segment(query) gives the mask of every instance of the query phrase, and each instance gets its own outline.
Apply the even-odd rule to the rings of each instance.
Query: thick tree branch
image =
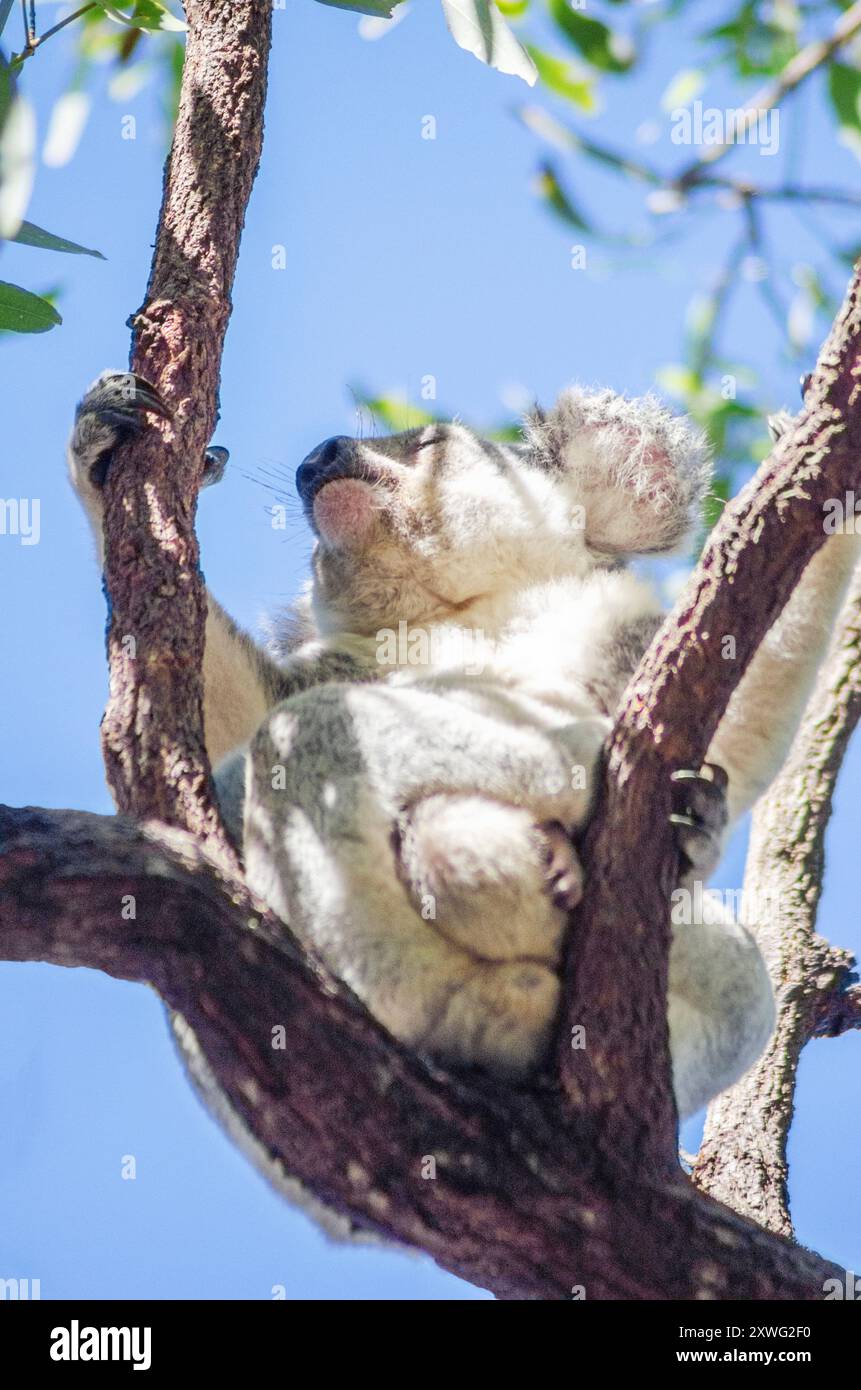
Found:
[[[793,1115],[796,1072],[802,1047],[813,1036],[832,1035],[861,1025],[861,992],[852,984],[854,959],[816,934],[815,926],[824,873],[824,842],[835,784],[850,736],[861,715],[861,571],[857,571],[826,661],[784,770],[755,811],[743,892],[747,920],[767,956],[779,1003],[778,1025],[767,1051],[739,1084],[713,1101],[693,1175],[700,1188],[777,1233],[792,1235],[788,1201],[786,1145]]]
[[[119,978],[150,982],[193,1028],[221,1088],[266,1149],[316,1197],[363,1226],[428,1252],[444,1267],[504,1297],[566,1299],[581,1286],[589,1298],[821,1298],[825,1279],[844,1276],[836,1266],[752,1225],[698,1193],[679,1170],[663,1181],[619,1182],[594,1146],[592,1126],[565,1129],[554,1089],[518,1090],[441,1072],[389,1038],[345,989],[307,958],[238,883],[214,868],[195,839],[180,831],[78,812],[0,809],[0,950],[5,959],[89,966]]]
[[[160,421],[117,451],[105,487],[106,584],[110,599],[110,698],[103,725],[103,745],[109,781],[120,809],[138,817],[153,816],[189,829],[214,846],[226,846],[212,792],[203,739],[201,675],[206,603],[193,522],[205,451],[216,421],[221,356],[243,218],[261,152],[271,14],[271,0],[187,0],[188,38],[178,118],[166,175],[154,259],[145,303],[133,318],[132,367],[155,385],[173,412],[172,425]]]
[[[782,609],[807,562],[825,540],[823,506],[829,498],[841,498],[861,482],[861,414],[858,385],[861,368],[861,286],[857,269],[842,309],[823,348],[795,432],[782,438],[757,474],[729,506],[708,541],[695,574],[634,675],[610,740],[603,797],[585,844],[586,896],[573,921],[567,967],[567,1001],[561,1026],[559,1054],[562,1079],[574,1111],[597,1116],[601,1142],[658,1171],[675,1161],[675,1123],[667,1060],[666,992],[671,892],[679,869],[669,827],[671,771],[701,765],[729,700],[764,635]],[[735,636],[736,661],[722,660],[720,642],[727,633]],[[586,1047],[571,1048],[571,1029],[585,1028]]]

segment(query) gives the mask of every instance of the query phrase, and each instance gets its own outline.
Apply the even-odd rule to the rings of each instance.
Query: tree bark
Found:
[[[783,436],[753,479],[728,507],[708,540],[696,572],[638,668],[609,741],[603,794],[583,849],[586,891],[569,933],[567,996],[559,1037],[559,1068],[573,1113],[600,1117],[600,1140],[609,1150],[624,1153],[646,1170],[661,1172],[676,1162],[676,1122],[670,1085],[665,1004],[670,930],[670,894],[678,880],[678,863],[669,821],[672,770],[700,767],[730,698],[763,637],[783,607],[806,564],[825,539],[824,502],[859,488],[861,481],[861,412],[856,384],[861,362],[861,282],[857,268],[841,310],[822,350],[795,430]],[[736,660],[722,661],[719,650],[725,633],[735,636]],[[585,1028],[586,1048],[571,1048],[572,1028]]]
[[[176,130],[167,166],[153,263],[145,302],[132,318],[131,368],[153,384],[172,412],[172,422],[156,421],[115,453],[105,487],[106,588],[110,598],[109,634],[110,697],[101,732],[108,779],[119,809],[135,816],[151,815],[186,828],[232,857],[216,808],[203,739],[201,675],[206,605],[193,520],[206,449],[217,420],[220,365],[242,225],[261,152],[272,0],[187,0],[188,38]]]
[[[796,1072],[802,1048],[814,1036],[834,1036],[861,1022],[861,990],[854,982],[854,958],[816,934],[815,926],[825,867],[824,843],[836,780],[852,733],[861,715],[861,571],[856,572],[832,644],[785,768],[755,810],[744,883],[745,921],[754,931],[769,964],[778,1003],[778,1024],[767,1051],[739,1083],[712,1103],[693,1175],[700,1188],[771,1230],[790,1237],[793,1233],[788,1199],[786,1146],[793,1115]]]
[[[357,1224],[427,1252],[444,1268],[505,1298],[563,1300],[582,1289],[588,1299],[816,1299],[826,1279],[844,1276],[836,1266],[756,1227],[698,1193],[678,1169],[661,1181],[636,1179],[594,1145],[592,1125],[565,1127],[556,1086],[519,1090],[444,1072],[410,1053],[386,1034],[346,989],[303,953],[240,884],[212,865],[197,840],[182,831],[75,812],[0,809],[0,933],[4,958],[88,966],[120,978],[148,982],[189,1022],[228,1100],[270,1153],[315,1196]],[[272,1029],[283,1029],[276,1047]]]

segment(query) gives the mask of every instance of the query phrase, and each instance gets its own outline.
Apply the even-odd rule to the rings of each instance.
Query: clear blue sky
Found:
[[[651,385],[660,366],[679,359],[686,301],[716,271],[736,230],[716,212],[663,263],[646,257],[625,264],[594,251],[586,274],[569,268],[570,233],[546,216],[529,191],[539,149],[509,114],[514,103],[536,100],[523,85],[482,68],[450,42],[435,4],[414,4],[407,20],[378,43],[359,40],[356,17],[301,0],[276,13],[266,150],[245,233],[223,372],[222,419],[215,439],[232,450],[228,478],[201,499],[200,530],[207,582],[239,621],[249,626],[296,593],[311,546],[300,517],[288,535],[270,528],[260,470],[282,469],[286,478],[318,439],[355,428],[347,382],[417,394],[424,374],[437,376],[441,406],[479,423],[503,416],[502,396],[514,384],[547,401],[573,377],[637,393]],[[40,1278],[44,1297],[268,1298],[273,1284],[285,1284],[289,1297],[437,1299],[485,1297],[412,1254],[333,1245],[268,1189],[211,1122],[182,1077],[156,995],[87,971],[0,965],[0,1207],[0,1277]],[[42,289],[61,281],[64,325],[48,335],[3,342],[4,496],[41,499],[41,541],[33,547],[0,536],[2,796],[5,801],[108,812],[97,730],[105,696],[104,605],[85,520],[64,479],[63,448],[75,401],[98,370],[127,362],[127,317],[144,295],[161,184],[163,130],[150,93],[114,104],[101,92],[78,153],[67,168],[41,170],[29,216],[46,227],[105,251],[107,263],[5,248],[2,276]],[[791,1150],[793,1207],[801,1240],[861,1272],[856,1173],[861,1136],[861,1039],[856,1035],[811,1046],[804,1056]],[[821,929],[839,943],[861,951],[854,868],[861,764],[857,751],[848,761],[837,800]],[[659,115],[659,93],[691,55],[680,23],[666,29],[644,77],[607,90],[601,135],[629,148],[640,122]],[[731,325],[761,373],[763,408],[797,400],[797,366],[781,360],[757,298],[743,294]],[[803,139],[819,182],[857,178],[849,154],[836,150],[813,90],[783,138]],[[69,75],[70,48],[58,38],[27,66],[26,83],[44,135],[50,107]],[[816,252],[808,230],[777,218],[768,228],[783,263]],[[604,219],[636,207],[629,193],[604,180],[582,187]],[[721,871],[721,882],[739,885],[743,847],[737,844]],[[137,114],[138,140],[121,140],[121,116]],[[420,139],[421,118],[437,117],[437,140]],[[287,247],[286,270],[270,268],[274,244]],[[125,1154],[137,1157],[136,1181],[120,1178]],[[696,1123],[682,1135],[687,1148],[696,1144]]]

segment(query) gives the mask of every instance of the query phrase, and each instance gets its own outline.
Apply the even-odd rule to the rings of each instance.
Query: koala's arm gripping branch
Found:
[[[571,930],[559,1055],[561,1076],[573,1111],[600,1115],[601,1143],[650,1169],[675,1164],[675,1120],[669,1077],[665,1000],[669,943],[669,898],[679,870],[670,832],[670,772],[703,763],[716,730],[763,637],[780,614],[806,565],[825,540],[825,504],[857,488],[861,479],[861,284],[857,271],[824,347],[794,431],[782,437],[755,477],[729,507],[707,543],[699,567],[641,663],[625,695],[615,729],[608,742],[607,773],[601,801],[584,846],[586,893]],[[724,661],[721,642],[727,632],[735,636],[735,660]]]
[[[841,604],[861,550],[861,536],[853,533],[831,535],[809,562],[779,618],[765,636],[728,705],[707,753],[707,760],[723,767],[729,776],[728,813],[730,826],[749,810],[782,768],[827,649]],[[726,632],[722,642],[724,660],[735,661],[736,633]],[[745,610],[739,610],[737,620],[747,622]]]

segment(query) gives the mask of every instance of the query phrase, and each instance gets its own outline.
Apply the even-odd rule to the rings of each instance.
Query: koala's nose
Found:
[[[324,482],[342,473],[352,453],[353,440],[346,436],[336,436],[328,439],[311,451],[299,466],[296,475],[296,487],[302,501],[309,503]]]

